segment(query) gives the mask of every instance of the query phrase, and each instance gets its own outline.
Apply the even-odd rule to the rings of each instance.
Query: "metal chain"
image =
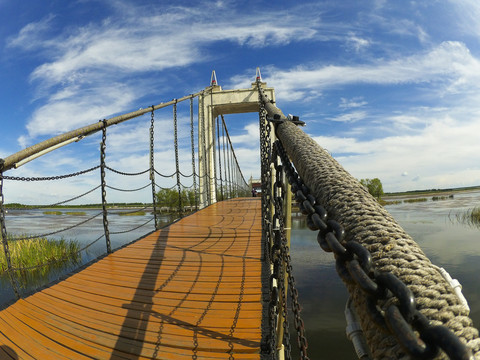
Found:
[[[270,137],[266,130],[266,113],[259,96],[259,107],[260,146],[261,168],[261,172],[262,194],[261,198],[262,206],[262,238],[264,250],[263,253],[263,260],[268,261],[272,263],[276,260],[274,254],[271,250],[272,242],[272,234],[273,230],[271,212],[271,183],[270,160]],[[266,345],[270,354],[270,359],[277,360],[276,341],[276,332],[278,316],[278,306],[279,300],[278,279],[273,273],[270,277],[269,287],[270,291],[270,297],[268,305],[269,325],[269,333]],[[279,268],[274,266],[274,270]]]
[[[104,118],[103,122],[102,133],[102,139],[100,149],[101,175],[102,197],[102,204],[103,222],[106,244],[107,252],[112,253],[110,240],[107,213],[106,191],[105,170],[106,167],[105,162],[106,136],[107,122]]]
[[[177,103],[175,99],[175,102],[173,106],[173,110],[174,132],[174,144],[175,156],[176,174],[177,186],[179,202],[178,209],[179,210],[179,214],[183,214],[182,197],[182,192],[180,180],[179,160],[178,149],[178,145],[177,124]]]
[[[196,173],[195,160],[195,151],[194,130],[194,121],[193,116],[194,118],[193,109],[193,98],[190,98],[190,133],[191,141],[192,163],[193,185],[194,189],[195,197],[195,209],[198,210],[198,205],[197,186],[196,177],[197,177]]]
[[[220,190],[221,200],[224,200],[223,187],[222,169],[221,158],[221,147],[220,136],[219,121],[219,117],[216,118],[217,134],[218,156],[219,169],[220,181]]]
[[[216,200],[217,190],[217,176],[216,155],[216,137],[215,124],[215,120],[213,117],[213,105],[212,108],[212,112],[211,127],[212,145],[211,143],[212,148],[213,158],[213,181],[214,185],[212,190],[214,194]]]
[[[122,234],[134,231],[144,226],[153,221],[154,221],[155,218],[153,216],[152,218],[145,222],[135,227],[128,230],[114,232],[110,232],[110,234],[116,234],[114,235]]]
[[[159,223],[157,214],[156,195],[155,176],[154,147],[154,106],[152,105],[151,117],[150,132],[149,130],[150,138],[150,178],[152,194],[152,203],[153,207],[154,219],[155,230],[158,230]]]
[[[129,176],[135,176],[142,175],[150,171],[150,169],[147,169],[143,171],[134,173],[123,172],[112,168],[106,165],[105,164],[105,169],[107,169],[111,171],[120,175]]]
[[[104,213],[102,212],[101,212],[85,220],[75,224],[49,233],[33,235],[27,236],[13,237],[12,241],[23,240],[41,239],[43,238],[70,230],[80,226],[94,219],[100,215]]]
[[[204,107],[205,105],[204,92],[202,92],[201,105],[201,119],[200,124],[202,125],[200,130],[201,134],[201,140],[202,144],[201,145],[203,153],[203,159],[200,160],[203,162],[203,170],[204,174],[200,177],[203,182],[204,186],[203,184],[202,194],[204,198],[204,204],[210,205],[210,197],[209,184],[206,183],[209,181],[209,177],[207,163],[206,135],[205,120],[205,114]],[[205,200],[206,195],[206,202]]]
[[[107,188],[118,191],[123,192],[134,192],[142,190],[152,185],[149,183],[139,188],[131,189],[125,189],[117,188],[112,186],[106,185],[106,189]],[[155,207],[155,204],[154,205]]]
[[[280,250],[274,260],[274,275],[277,279],[279,285],[280,305],[283,335],[282,339],[282,343],[284,347],[284,355],[286,360],[291,360],[291,348],[289,332],[289,328],[287,296],[287,287],[285,286],[286,276],[285,272],[287,264],[287,255],[289,251],[285,233],[284,214],[284,210],[283,206],[284,202],[284,193],[283,184],[281,180],[283,178],[282,173],[282,168],[278,166],[278,157],[275,152],[272,156],[273,163],[276,170],[276,181],[274,185],[274,194],[273,199],[275,212],[273,216],[274,236],[276,240],[275,244],[276,248]],[[278,333],[279,329],[277,329],[277,335]]]
[[[397,277],[393,274],[388,272],[381,272],[375,269],[370,252],[361,244],[353,240],[344,243],[344,229],[338,221],[328,219],[328,215],[324,207],[319,204],[295,171],[281,143],[277,141],[275,146],[279,153],[289,181],[292,185],[292,190],[303,214],[307,215],[307,226],[312,230],[319,230],[317,240],[324,251],[335,253],[337,273],[347,283],[355,284],[365,295],[370,317],[379,327],[394,335],[399,343],[412,358],[425,359],[431,359],[436,356],[440,348],[452,359],[469,359],[473,356],[471,350],[449,329],[442,325],[432,326],[430,322],[417,308],[415,299],[411,290]],[[387,304],[384,312],[379,310],[382,304]]]
[[[7,264],[7,270],[16,298],[19,299],[20,297],[18,290],[16,279],[13,270],[11,260],[11,256],[9,248],[7,233],[5,218],[4,198],[3,189],[4,180],[3,173],[0,172],[0,234],[3,245],[3,247]]]
[[[78,176],[93,171],[99,168],[100,166],[101,165],[97,165],[97,166],[84,170],[77,172],[64,175],[53,176],[49,177],[27,177],[5,176],[4,174],[3,178],[8,180],[23,181],[31,182],[38,181],[46,181],[57,180]]]
[[[223,123],[223,121],[222,122],[222,141],[223,163],[224,170],[225,188],[225,198],[229,199],[229,185],[227,175],[227,164],[226,153],[225,146],[226,148],[225,139],[225,131]],[[223,120],[223,116],[222,114],[222,119]]]
[[[9,209],[14,210],[35,210],[49,208],[61,205],[78,199],[89,194],[98,189],[102,186],[100,184],[92,189],[86,192],[69,199],[60,201],[60,202],[55,203],[46,205],[38,206],[33,206],[25,205],[22,207],[9,207]]]

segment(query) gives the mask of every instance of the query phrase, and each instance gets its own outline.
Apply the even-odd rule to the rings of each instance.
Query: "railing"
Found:
[[[51,266],[53,261],[40,261],[32,266],[21,266],[12,256],[10,249],[13,242],[27,239],[33,241],[43,238],[55,239],[59,236],[67,239],[97,227],[100,233],[89,235],[90,240],[77,249],[77,255],[93,250],[95,258],[160,227],[165,224],[165,213],[172,220],[209,204],[199,204],[199,195],[207,190],[199,186],[202,180],[215,183],[216,199],[220,200],[249,195],[248,186],[241,172],[228,132],[224,117],[213,119],[215,132],[214,171],[199,173],[199,147],[206,147],[194,121],[196,116],[203,116],[194,110],[194,101],[205,91],[98,122],[47,140],[0,160],[0,221],[2,246],[7,265],[2,276],[8,275],[16,298],[32,290],[22,282],[25,273]],[[87,168],[63,175],[15,176],[15,169],[53,150],[57,153],[66,145],[71,144],[66,150],[74,146],[78,148],[80,140],[89,148],[88,153],[82,157],[98,159],[98,150],[89,145],[99,132],[101,134],[100,149],[100,161]],[[20,211],[33,213],[47,209],[65,210],[65,206],[84,203],[98,204],[89,214],[79,215],[73,224],[72,216],[65,220],[68,224],[54,226],[43,233],[27,234],[8,234],[10,216]],[[110,137],[110,127],[136,118],[135,128],[143,130],[147,142],[137,156],[143,160],[143,164],[127,165],[127,160],[122,154],[117,155],[109,148],[108,139],[123,134],[114,128]],[[62,198],[56,197],[46,205],[7,206],[6,201],[10,187],[20,185],[27,193],[29,184],[36,187],[29,191],[42,192],[47,199],[62,180],[78,193]],[[130,225],[118,215],[132,215],[144,212],[148,215]],[[174,150],[171,161],[159,156],[160,152],[170,148]],[[127,203],[132,203],[133,196],[138,199],[144,199],[134,208],[129,208]],[[64,257],[54,260],[60,263],[67,261]],[[135,127],[122,125],[128,132]],[[99,243],[103,238],[105,244],[102,251]],[[161,127],[155,128],[156,120],[160,121]],[[168,108],[172,111],[171,116],[165,113]],[[41,286],[45,283],[36,283],[33,288]],[[56,184],[48,188],[45,183]],[[45,282],[52,280],[47,276]],[[166,136],[171,131],[172,137]],[[88,254],[87,259],[93,256]]]
[[[303,124],[295,117],[286,117],[268,98],[258,83],[260,105],[261,146],[263,193],[263,220],[266,258],[271,261],[270,296],[268,303],[270,332],[265,347],[271,359],[279,359],[281,350],[285,349],[285,358],[290,359],[289,336],[281,329],[288,330],[287,284],[288,282],[301,359],[308,359],[306,338],[298,306],[298,298],[289,257],[289,246],[284,217],[284,206],[291,201],[287,191],[290,186],[302,213],[307,216],[307,226],[318,233],[317,239],[322,250],[334,253],[338,273],[350,294],[349,316],[361,325],[349,324],[352,339],[360,359],[401,359],[405,358],[426,359],[438,358],[471,359],[480,355],[480,342],[478,333],[468,315],[469,311],[450,284],[424,254],[413,240],[355,178],[348,173],[323,149],[295,125]],[[435,284],[435,291],[425,291]]]

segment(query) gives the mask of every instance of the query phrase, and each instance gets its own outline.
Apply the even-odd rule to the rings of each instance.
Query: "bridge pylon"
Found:
[[[213,71],[211,85],[205,88],[199,96],[199,108],[198,133],[199,173],[200,209],[217,202],[216,185],[215,148],[216,130],[215,121],[218,116],[228,114],[258,112],[260,107],[259,106],[257,83],[253,82],[251,88],[245,89],[223,90],[217,82],[215,71]],[[269,98],[275,101],[275,93],[273,88],[268,88],[266,82],[260,82],[260,85]]]

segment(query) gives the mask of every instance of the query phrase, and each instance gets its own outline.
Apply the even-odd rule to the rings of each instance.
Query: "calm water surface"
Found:
[[[455,195],[453,199],[415,203],[407,203],[385,206],[407,232],[414,238],[434,264],[445,268],[455,278],[461,282],[464,294],[469,302],[473,323],[478,327],[480,323],[480,285],[477,279],[480,272],[480,230],[449,221],[457,214],[476,206],[480,205],[480,192],[468,192]],[[303,309],[302,314],[306,326],[309,345],[309,355],[311,359],[356,359],[353,348],[345,335],[344,307],[348,296],[346,289],[336,273],[332,254],[323,252],[316,241],[316,233],[305,228],[305,220],[301,218],[294,218],[293,223],[291,254],[296,281]],[[97,214],[100,210],[77,210],[86,212],[82,217],[66,215],[64,209],[62,215],[45,215],[41,209],[32,211],[10,211],[7,215],[7,229],[10,234],[37,233],[45,233],[67,227]],[[57,235],[66,239],[76,239],[83,246],[102,235],[103,231],[102,217],[100,216],[86,224],[66,233]],[[144,216],[119,216],[112,212],[109,216],[110,232],[120,232],[128,230],[145,222],[153,217],[149,212]],[[140,229],[124,234],[111,235],[112,247],[116,248],[148,232],[153,230],[153,221]],[[105,241],[102,237],[98,242],[87,249],[82,255],[82,263],[86,263],[105,253]],[[13,299],[12,291],[4,278],[0,295],[0,304]],[[53,273],[49,280],[56,280],[62,273]],[[161,220],[166,223],[171,219],[165,217]]]
[[[40,235],[50,233],[71,227],[87,220],[97,215],[94,219],[72,229],[48,237],[56,239],[77,240],[82,249],[88,246],[81,254],[81,264],[71,265],[57,271],[52,271],[49,277],[42,282],[37,282],[21,289],[22,294],[28,293],[36,288],[55,280],[78,267],[91,261],[106,253],[106,243],[104,235],[103,220],[100,209],[56,209],[52,211],[60,211],[62,215],[44,214],[52,209],[45,210],[40,209],[36,210],[8,210],[6,217],[6,226],[9,235]],[[146,210],[145,215],[135,216],[120,216],[118,212],[130,212],[135,210],[110,210],[108,217],[111,245],[112,249],[118,248],[154,230],[153,214]],[[14,299],[14,294],[7,276],[0,276],[0,306]],[[160,216],[160,225],[166,224],[172,221],[170,216]],[[72,215],[67,213],[82,212],[82,215]],[[145,223],[148,223],[137,229],[131,230]],[[99,240],[92,244],[95,239]]]
[[[433,263],[446,269],[452,277],[458,279],[463,287],[463,292],[469,303],[471,310],[470,315],[476,327],[480,326],[480,283],[477,278],[480,271],[480,230],[450,221],[456,214],[480,205],[480,192],[454,194],[454,199],[401,204],[385,206],[386,208],[406,231],[413,237]],[[293,223],[291,254],[296,282],[298,287],[303,308],[302,316],[306,326],[309,345],[309,355],[311,359],[357,359],[351,343],[346,339],[344,309],[348,294],[334,267],[333,255],[322,251],[316,240],[316,233],[306,229],[304,220],[296,219]]]

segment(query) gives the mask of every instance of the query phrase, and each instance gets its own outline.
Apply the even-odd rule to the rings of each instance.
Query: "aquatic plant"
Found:
[[[62,212],[60,211],[44,211],[43,214],[46,215],[62,215]]]
[[[81,256],[79,252],[80,246],[77,241],[68,241],[63,239],[57,240],[42,238],[28,238],[26,235],[24,239],[16,237],[16,238],[9,237],[9,247],[12,266],[15,270],[16,276],[23,288],[29,286],[33,283],[38,283],[44,281],[53,270],[60,269],[69,264],[77,264],[81,261]],[[7,265],[3,248],[0,252],[0,276],[7,270]]]
[[[385,200],[381,199],[380,198],[379,203],[384,206],[387,205],[395,205],[400,204],[403,202],[400,200]]]
[[[72,212],[68,212],[64,213],[67,215],[74,216],[85,216],[86,214],[86,212],[82,211],[74,211]]]
[[[404,200],[405,203],[409,203],[424,202],[428,201],[428,199],[426,198],[414,198],[412,199],[408,199]]]
[[[454,195],[452,194],[448,196],[434,196],[432,197],[432,201],[434,201],[445,200],[454,198]]]
[[[452,223],[457,222],[462,224],[471,226],[478,227],[480,228],[480,207],[475,207],[471,209],[469,209],[461,213],[458,213],[453,216],[450,213],[448,217]]]
[[[123,216],[142,216],[146,215],[145,211],[139,211],[135,212],[130,212],[118,213],[118,215]]]

